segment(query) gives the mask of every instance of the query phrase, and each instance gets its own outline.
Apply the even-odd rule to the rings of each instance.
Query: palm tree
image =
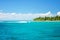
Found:
[[[60,22],[60,16],[48,17],[44,16],[46,17],[42,17],[34,18],[34,21],[47,21],[45,20],[52,21],[58,21],[59,20]]]

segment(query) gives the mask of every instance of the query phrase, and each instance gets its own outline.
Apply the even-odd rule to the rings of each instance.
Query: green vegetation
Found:
[[[44,16],[46,17],[41,17],[35,18],[32,20],[37,21],[60,21],[60,16],[48,17]]]

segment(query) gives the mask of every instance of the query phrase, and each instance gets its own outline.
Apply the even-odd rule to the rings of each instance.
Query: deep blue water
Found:
[[[60,40],[60,22],[32,22],[30,23],[0,23],[0,40]]]

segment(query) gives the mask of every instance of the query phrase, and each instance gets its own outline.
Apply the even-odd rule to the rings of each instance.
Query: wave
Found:
[[[30,23],[32,21],[0,21],[0,23]]]

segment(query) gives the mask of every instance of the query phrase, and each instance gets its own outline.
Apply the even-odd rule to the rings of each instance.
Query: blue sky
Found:
[[[0,0],[0,10],[2,10],[4,12],[9,12],[22,13],[44,13],[50,11],[53,13],[58,13],[56,12],[60,11],[60,0]]]

